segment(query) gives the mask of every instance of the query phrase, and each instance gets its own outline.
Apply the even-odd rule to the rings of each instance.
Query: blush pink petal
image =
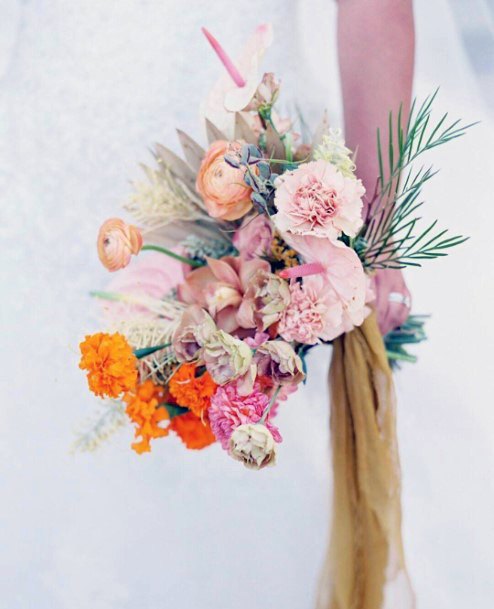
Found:
[[[224,257],[226,258],[218,259],[208,258],[207,261],[208,266],[218,282],[224,283],[231,286],[237,290],[241,290],[241,283],[237,271],[238,268],[236,259],[232,257]]]
[[[286,234],[283,236],[291,246],[299,252],[306,263],[319,262],[325,267],[325,273],[314,277],[322,277],[332,291],[333,290],[342,307],[341,333],[349,331],[354,327],[362,324],[368,312],[366,308],[366,298],[368,287],[368,280],[360,260],[354,250],[346,246],[341,242],[333,243],[328,240],[311,236],[305,236]]]
[[[160,300],[183,280],[183,274],[181,264],[173,259],[166,257],[159,253],[146,252],[146,254],[134,259],[130,265],[120,271],[107,286],[106,291],[140,297],[149,297]],[[149,310],[137,305],[129,305],[114,301],[105,301],[104,309],[114,318],[121,315],[126,316],[131,312],[154,316]]]

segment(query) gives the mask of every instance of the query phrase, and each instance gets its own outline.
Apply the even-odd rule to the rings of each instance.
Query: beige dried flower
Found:
[[[235,429],[230,439],[230,455],[235,459],[242,462],[247,468],[256,470],[275,465],[276,459],[276,445],[273,436],[269,430],[265,425],[257,423],[258,424],[245,424],[241,425]]]

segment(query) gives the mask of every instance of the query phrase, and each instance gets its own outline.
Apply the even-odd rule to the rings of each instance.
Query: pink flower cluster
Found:
[[[229,441],[234,430],[241,425],[248,423],[258,423],[269,405],[270,399],[267,394],[262,392],[260,385],[256,382],[253,392],[246,396],[239,394],[237,383],[233,382],[218,388],[211,400],[211,405],[208,412],[211,427],[217,439],[225,450],[229,450]],[[276,442],[281,442],[282,438],[277,427],[270,422],[272,415],[271,411],[264,422],[266,426],[272,434]]]

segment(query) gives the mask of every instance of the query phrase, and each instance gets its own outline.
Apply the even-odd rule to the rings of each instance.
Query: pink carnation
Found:
[[[342,333],[342,323],[343,307],[342,302],[326,280],[320,275],[315,275],[304,278],[303,284],[294,281],[290,286],[291,301],[279,323],[278,332],[286,341],[295,341],[306,344],[315,344],[323,340],[329,341]]]
[[[328,240],[310,236],[284,235],[289,243],[303,258],[305,263],[318,263],[323,270],[320,274],[304,277],[302,286],[291,284],[291,303],[285,312],[278,330],[285,340],[296,340],[313,345],[318,339],[330,340],[362,324],[369,311],[366,302],[368,287],[368,279],[356,252],[341,242],[333,243]],[[291,270],[297,272],[297,267]]]
[[[278,212],[272,218],[281,234],[286,232],[297,235],[311,235],[328,238],[334,241],[343,233],[354,237],[362,225],[362,197],[365,191],[360,180],[346,177],[332,164],[322,159],[300,165],[296,170],[283,174],[276,189],[275,202]]]
[[[246,396],[240,395],[236,382],[219,387],[211,400],[211,405],[208,411],[209,418],[212,430],[223,449],[228,450],[230,437],[235,429],[242,424],[259,422],[270,401],[268,396],[260,391],[260,387],[257,382],[254,386],[253,392]],[[265,424],[272,434],[276,442],[281,442],[282,438],[277,427],[270,423],[271,412],[266,419]]]

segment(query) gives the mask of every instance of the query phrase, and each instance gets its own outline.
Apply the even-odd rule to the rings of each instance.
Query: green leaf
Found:
[[[166,348],[171,346],[171,343],[167,343],[165,344],[133,350],[135,355],[137,359],[140,359],[147,356],[152,354],[158,351]]]
[[[159,405],[159,407],[163,407],[167,410],[170,420],[178,416],[180,416],[189,412],[189,409],[173,404],[168,403],[164,403]]]
[[[424,153],[463,135],[474,123],[464,126],[459,119],[447,124],[448,114],[443,114],[437,122],[432,121],[432,106],[439,90],[424,99],[419,107],[414,99],[408,119],[406,133],[402,126],[402,106],[395,121],[392,112],[388,118],[388,154],[389,174],[385,171],[382,144],[381,131],[377,129],[377,152],[379,167],[379,191],[373,201],[372,210],[366,223],[356,238],[362,244],[358,253],[366,268],[399,268],[418,265],[414,260],[431,259],[447,255],[447,250],[464,242],[468,238],[461,236],[442,239],[448,229],[438,229],[436,221],[420,231],[419,222],[420,218],[414,215],[423,202],[419,199],[424,186],[437,172],[431,167],[426,168],[422,167],[416,172],[413,168],[414,161]],[[403,172],[407,174],[400,187],[400,182]],[[398,145],[395,147],[395,137]]]

